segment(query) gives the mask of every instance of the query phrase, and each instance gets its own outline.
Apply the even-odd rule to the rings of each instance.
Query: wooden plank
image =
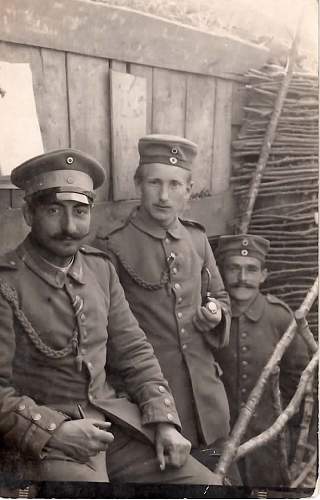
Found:
[[[10,189],[0,189],[0,211],[11,207],[11,194]]]
[[[127,66],[126,62],[117,60],[111,60],[110,63],[110,69],[113,69],[111,70],[125,73],[127,72]]]
[[[211,185],[211,173],[213,157],[213,133],[214,119],[215,97],[215,80],[210,77],[205,77],[194,75],[189,75],[187,81],[187,98],[186,121],[186,137],[196,143],[199,147],[198,154],[195,161],[192,174],[194,183],[193,188],[193,193],[198,194],[202,192],[210,193]]]
[[[66,75],[66,57],[65,53],[46,49],[41,49],[41,57],[42,79],[41,91],[39,105],[40,106],[39,113],[41,117],[41,128],[44,147],[45,151],[69,147],[68,105]]]
[[[227,190],[230,182],[231,164],[231,128],[232,106],[232,81],[217,79],[216,84],[216,96],[215,101],[216,103],[213,148],[213,165],[211,181],[211,192],[214,194],[223,192]]]
[[[8,62],[25,63],[29,63],[31,67],[37,112],[45,151],[67,147],[69,143],[67,112],[66,77],[65,74],[65,55],[62,53],[45,49],[41,49],[8,43],[0,42],[0,59]]]
[[[70,134],[71,146],[82,150],[96,158],[104,167],[106,171],[106,181],[102,187],[97,190],[97,201],[103,200],[107,200],[109,187],[110,173],[110,109],[108,96],[109,84],[108,78],[109,72],[109,65],[107,60],[88,57],[75,54],[67,54],[67,64],[70,130]]]
[[[137,197],[133,179],[134,173],[138,165],[139,159],[137,146],[139,138],[146,134],[146,79],[114,71],[111,71],[111,122],[112,144],[112,162],[113,196],[114,201],[120,200],[133,199]]]
[[[160,69],[154,69],[153,76],[153,104],[152,127],[152,133],[158,133],[171,134],[184,136],[185,132],[185,115],[186,93],[186,74]]]
[[[130,66],[130,73],[136,76],[138,76],[146,79],[147,106],[146,117],[146,130],[147,134],[151,133],[152,127],[152,112],[153,90],[153,71],[151,67],[144,66],[140,65],[132,64]]]
[[[233,82],[232,95],[232,125],[241,125],[244,119],[245,112],[244,109],[247,103],[248,91],[245,87],[245,83],[243,81],[242,83],[238,82]]]
[[[143,14],[133,10],[106,5],[100,2],[93,2],[74,0],[1,0],[2,15],[0,19],[0,39],[8,41],[101,57],[158,67],[235,79],[251,68],[261,67],[266,61],[269,55],[269,50],[233,37],[212,34],[171,21],[164,20],[152,15]]]
[[[0,256],[6,252],[15,248],[25,237],[29,231],[29,228],[26,224],[21,209],[7,209],[9,210],[0,211],[0,225],[1,229],[0,248]]]

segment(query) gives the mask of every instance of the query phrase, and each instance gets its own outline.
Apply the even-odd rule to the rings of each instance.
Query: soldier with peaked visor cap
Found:
[[[44,154],[26,161],[12,172],[11,181],[25,191],[24,215],[31,232],[18,247],[0,258],[0,461],[2,472],[16,470],[19,479],[54,481],[86,481],[91,482],[132,481],[215,484],[218,478],[189,455],[190,444],[180,433],[180,422],[172,395],[151,346],[130,310],[113,265],[104,253],[84,244],[89,232],[94,191],[105,181],[104,169],[97,161],[85,153],[72,149],[64,149]],[[116,367],[131,398],[118,397],[109,375],[110,367]]]

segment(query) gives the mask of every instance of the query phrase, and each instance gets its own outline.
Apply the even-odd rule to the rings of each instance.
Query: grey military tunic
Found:
[[[182,432],[196,448],[201,444],[210,444],[221,438],[225,438],[229,431],[229,410],[225,390],[220,378],[219,368],[213,354],[213,348],[219,349],[228,343],[230,318],[229,313],[229,299],[225,290],[203,227],[196,223],[189,221],[176,220],[168,230],[163,229],[138,210],[125,225],[112,232],[105,241],[96,241],[97,245],[108,251],[117,269],[119,277],[132,311],[152,344],[166,378],[173,393],[182,425]],[[223,311],[223,321],[213,330],[206,334],[196,331],[192,321],[196,308],[201,304],[203,284],[220,303]],[[208,274],[203,272],[206,266],[211,274],[210,284],[206,280]]]

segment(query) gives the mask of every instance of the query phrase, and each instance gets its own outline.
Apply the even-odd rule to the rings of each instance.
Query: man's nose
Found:
[[[163,184],[160,189],[160,200],[163,201],[167,201],[169,197],[168,185]]]
[[[246,280],[246,276],[247,276],[246,270],[245,268],[241,268],[239,274],[241,275],[239,276],[241,281],[245,281]]]
[[[63,223],[63,228],[64,232],[71,234],[75,233],[76,231],[76,224],[73,215],[70,213],[66,213],[64,214]]]

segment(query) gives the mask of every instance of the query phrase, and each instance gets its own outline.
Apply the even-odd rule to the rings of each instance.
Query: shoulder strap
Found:
[[[187,219],[183,219],[179,218],[180,221],[183,225],[193,227],[199,229],[203,232],[205,232],[206,231],[204,226],[198,222],[193,220]]]

